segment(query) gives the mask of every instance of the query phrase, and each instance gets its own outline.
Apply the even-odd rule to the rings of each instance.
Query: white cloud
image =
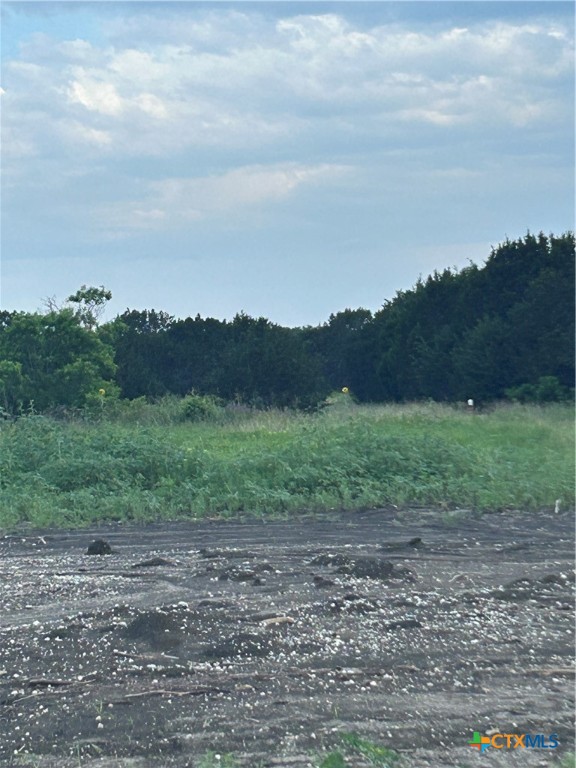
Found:
[[[82,39],[75,39],[73,40],[66,40],[56,45],[55,50],[60,52],[66,61],[76,61],[84,63],[92,62],[96,62],[101,53],[87,41]]]
[[[343,126],[357,125],[364,134],[373,126],[375,138],[410,123],[438,127],[480,123],[488,112],[491,126],[509,127],[551,123],[569,109],[555,90],[555,80],[570,75],[573,65],[572,31],[557,22],[521,24],[506,22],[416,30],[397,24],[362,27],[337,14],[300,15],[274,20],[254,14],[225,11],[161,17],[133,12],[116,30],[116,45],[99,45],[79,38],[56,42],[38,35],[23,50],[21,58],[5,65],[5,86],[19,94],[5,120],[31,137],[34,132],[40,145],[48,124],[53,139],[69,121],[83,124],[84,131],[63,130],[61,141],[107,136],[91,143],[121,155],[158,156],[200,147],[225,147],[251,150],[325,132],[338,136]],[[133,40],[148,36],[145,45],[125,44],[128,36]]]
[[[246,209],[264,207],[288,197],[301,187],[316,184],[333,184],[353,170],[343,166],[324,164],[309,166],[298,164],[285,164],[269,166],[257,165],[238,168],[219,175],[193,178],[169,178],[147,183],[145,193],[140,199],[103,207],[99,214],[99,220],[104,228],[116,233],[120,231],[128,233],[132,230],[162,228],[166,226],[185,226],[193,222],[215,217],[229,218],[241,212],[244,217]]]
[[[91,145],[99,148],[110,147],[113,140],[109,132],[88,126],[78,121],[69,121],[60,125],[60,131],[62,135],[67,135],[72,142]]]
[[[168,206],[175,205],[181,208],[183,201],[192,202],[194,210],[199,209],[209,212],[225,211],[235,207],[273,201],[285,197],[302,185],[332,179],[346,171],[343,167],[331,165],[304,166],[291,164],[286,166],[252,166],[236,169],[222,175],[195,179],[169,179],[149,184],[151,189],[157,192]]]
[[[68,90],[68,95],[70,100],[80,104],[89,110],[112,116],[119,115],[123,110],[124,105],[122,100],[118,94],[113,83],[107,82],[99,82],[94,80],[86,79],[82,82],[76,80],[70,83]]]
[[[161,119],[168,117],[168,111],[162,100],[152,93],[144,92],[133,95],[128,98],[121,97],[114,83],[96,80],[85,76],[81,73],[80,78],[71,82],[67,90],[67,94],[70,102],[81,105],[90,111],[113,117],[118,117],[128,110],[135,108],[151,116]]]
[[[142,93],[134,99],[134,103],[145,113],[159,119],[163,119],[168,117],[168,110],[163,101],[153,94],[149,93]]]
[[[97,224],[98,231],[123,235],[138,231],[180,229],[208,220],[231,220],[239,210],[251,216],[320,183],[325,190],[345,180],[350,195],[359,200],[387,176],[385,153],[400,152],[410,159],[418,149],[417,169],[411,177],[416,185],[419,174],[442,166],[438,145],[463,146],[454,164],[471,173],[484,162],[482,152],[509,146],[521,153],[524,139],[537,134],[544,153],[555,154],[555,140],[572,122],[572,92],[565,88],[573,73],[573,31],[559,21],[419,25],[357,23],[341,13],[283,15],[223,10],[205,12],[191,5],[188,13],[132,11],[126,3],[125,18],[102,27],[100,38],[83,39],[78,29],[70,40],[54,40],[44,35],[33,36],[3,68],[3,177],[9,181],[7,197],[36,183],[39,168],[51,168],[51,174],[39,174],[47,189],[56,175],[69,180],[79,168],[87,186],[92,174],[100,184],[76,196],[63,185],[60,192]],[[388,183],[396,195],[405,174]],[[52,203],[48,194],[42,203],[49,209]]]

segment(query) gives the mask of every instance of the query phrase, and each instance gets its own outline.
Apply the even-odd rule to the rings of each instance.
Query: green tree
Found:
[[[171,378],[175,375],[169,335],[174,319],[166,313],[153,310],[128,310],[113,321],[102,326],[98,332],[100,336],[114,347],[117,370],[116,379],[123,397],[131,399],[143,396],[152,398],[161,396],[171,391]]]
[[[9,414],[16,413],[23,402],[25,397],[25,381],[22,371],[22,364],[9,360],[0,360],[0,409]]]
[[[0,383],[4,407],[12,413],[31,406],[40,411],[56,406],[79,407],[84,405],[89,395],[98,393],[99,389],[112,390],[115,371],[112,349],[101,341],[95,334],[82,324],[81,319],[69,308],[45,314],[18,313],[12,316],[9,324],[0,328]]]
[[[310,352],[319,360],[323,373],[330,385],[331,389],[338,390],[345,386],[351,386],[356,376],[358,361],[354,351],[362,331],[372,321],[372,313],[368,310],[361,308],[354,310],[348,308],[340,312],[330,315],[328,322],[316,328],[308,328],[303,330],[303,334]]]
[[[222,357],[217,393],[226,399],[239,399],[245,402],[269,406],[294,406],[307,408],[315,405],[329,393],[329,387],[321,372],[319,363],[308,351],[303,333],[298,329],[288,329],[274,324],[264,318],[255,318],[240,312],[229,325],[225,349]]]
[[[112,297],[112,293],[103,286],[97,287],[82,285],[80,289],[75,293],[69,296],[67,301],[76,306],[75,313],[82,325],[92,331],[97,325],[105,309],[105,305]]]
[[[492,252],[483,268],[471,265],[461,271],[445,270],[419,280],[412,290],[398,292],[393,300],[387,302],[361,330],[351,351],[351,385],[361,400],[402,400],[426,397],[448,399],[473,397],[488,400],[503,397],[506,389],[527,383],[533,385],[543,376],[555,376],[563,387],[571,387],[574,380],[574,236],[572,232],[558,237],[528,234],[517,241],[507,240]],[[363,372],[354,382],[354,370]]]

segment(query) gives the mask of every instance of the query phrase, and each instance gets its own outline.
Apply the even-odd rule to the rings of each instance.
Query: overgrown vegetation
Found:
[[[67,421],[31,414],[0,426],[0,527],[9,528],[20,524],[74,526],[115,520],[130,521],[248,515],[270,516],[383,506],[417,504],[483,510],[553,507],[557,498],[566,507],[574,505],[574,441],[572,407],[560,404],[544,406],[508,405],[477,413],[432,403],[379,406],[356,405],[348,394],[332,396],[330,405],[314,415],[280,410],[256,411],[224,407],[211,400],[203,421],[196,421],[197,405],[192,406],[193,421],[188,419],[190,404],[172,397],[156,406],[130,403],[125,413],[107,414],[105,402],[96,421],[77,419]]]

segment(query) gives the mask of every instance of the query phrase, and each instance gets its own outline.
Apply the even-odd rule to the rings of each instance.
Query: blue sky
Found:
[[[560,2],[147,2],[101,2],[2,2],[2,217],[1,308],[36,311],[47,296],[63,300],[82,284],[104,285],[113,292],[109,317],[126,309],[161,309],[181,318],[198,314],[229,319],[240,310],[286,325],[316,325],[346,307],[375,309],[435,269],[483,262],[502,239],[521,237],[529,230],[559,233],[574,228],[574,5]]]

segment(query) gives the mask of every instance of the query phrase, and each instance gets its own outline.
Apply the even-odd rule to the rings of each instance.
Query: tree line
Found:
[[[52,298],[43,313],[0,312],[0,406],[7,415],[29,410],[78,409],[97,398],[156,399],[168,394],[183,396],[191,392],[256,406],[315,408],[332,391],[347,387],[362,403],[427,399],[455,401],[471,398],[481,402],[510,397],[522,400],[559,400],[574,395],[574,233],[559,236],[539,234],[501,243],[480,267],[473,263],[461,270],[447,269],[419,279],[412,289],[399,292],[375,313],[362,308],[339,311],[320,326],[288,328],[240,312],[230,321],[197,316],[179,320],[161,310],[127,310],[109,322],[98,323],[105,305],[112,295],[107,289],[84,286],[61,306]]]

